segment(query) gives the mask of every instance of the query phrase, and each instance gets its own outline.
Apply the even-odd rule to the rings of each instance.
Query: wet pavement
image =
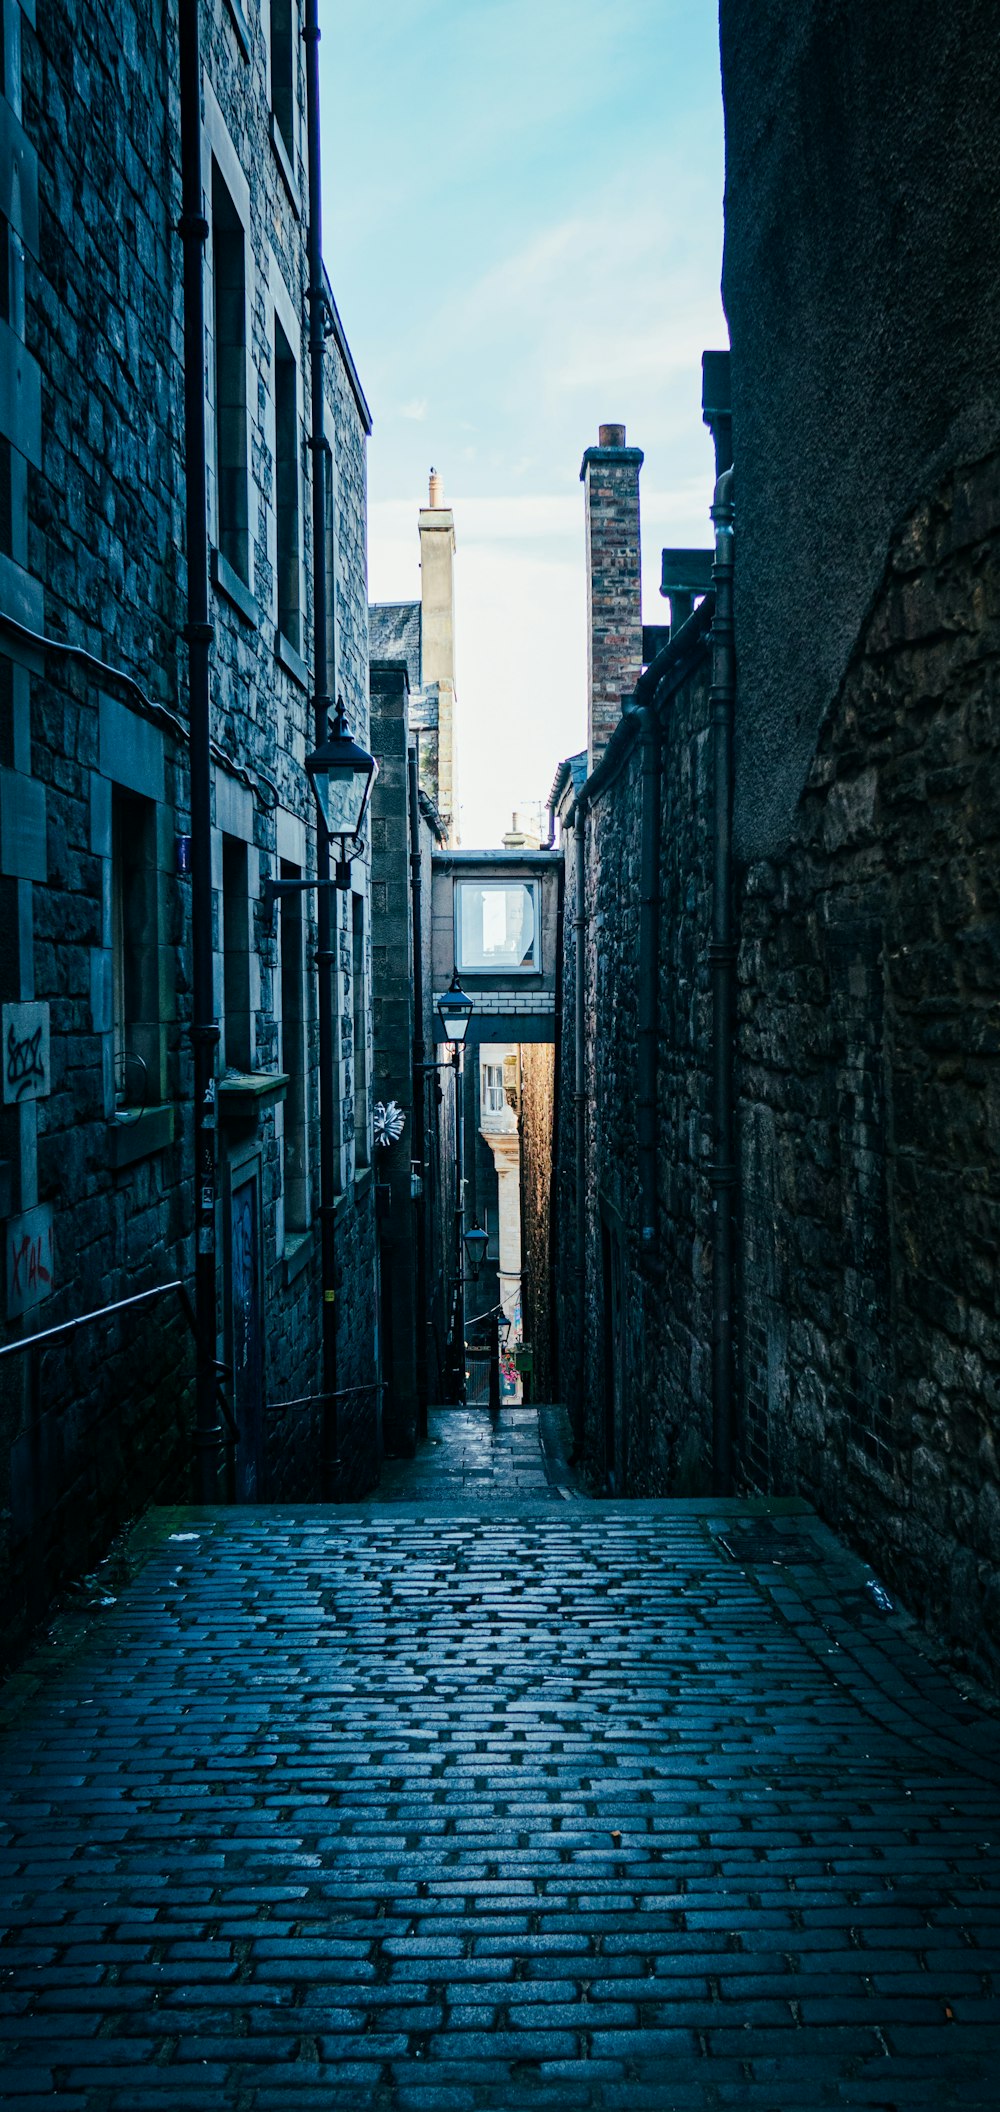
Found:
[[[428,1417],[428,1437],[413,1460],[386,1460],[374,1502],[439,1503],[454,1500],[492,1503],[573,1495],[572,1478],[564,1456],[570,1441],[568,1419],[560,1408],[510,1405],[492,1414],[485,1408],[431,1407]]]
[[[104,1612],[62,1619],[3,1691],[0,2019],[8,2050],[0,2103],[117,2112],[327,2107],[327,2112],[480,2112],[480,2108],[676,2108],[996,2108],[1000,2059],[1000,1778],[995,1721],[938,1668],[863,1568],[797,1506],[567,1502],[514,1419],[487,1440],[456,1421],[441,1438],[452,1469],[422,1458],[380,1503],[345,1509],[155,1512],[133,1539],[134,1579]],[[483,1483],[504,1473],[516,1481],[501,1497]]]

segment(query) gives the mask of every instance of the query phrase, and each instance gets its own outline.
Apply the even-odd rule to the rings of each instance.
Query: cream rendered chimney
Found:
[[[437,774],[437,806],[443,818],[447,817],[449,845],[458,846],[457,747],[455,713],[454,572],[455,536],[453,512],[444,504],[442,479],[434,468],[430,473],[428,506],[419,512],[422,630],[421,672],[424,685],[438,685]]]

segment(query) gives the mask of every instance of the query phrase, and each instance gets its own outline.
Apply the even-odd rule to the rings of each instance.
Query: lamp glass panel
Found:
[[[328,832],[331,836],[350,836],[356,833],[363,813],[367,786],[366,777],[351,770],[333,770],[325,778],[326,802],[324,809]],[[323,780],[318,778],[317,782],[322,801]]]

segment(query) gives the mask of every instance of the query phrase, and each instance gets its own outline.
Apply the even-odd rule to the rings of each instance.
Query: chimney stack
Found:
[[[436,803],[447,826],[450,846],[458,845],[458,776],[455,673],[454,574],[455,536],[453,511],[444,503],[442,477],[432,467],[429,482],[429,505],[421,510],[418,517],[421,577],[421,677],[424,688],[437,687],[436,767]]]
[[[586,449],[580,472],[585,491],[588,627],[588,770],[595,768],[621,715],[622,694],[632,690],[642,668],[639,474],[644,457],[641,449],[627,447],[624,424],[600,425],[598,446]]]

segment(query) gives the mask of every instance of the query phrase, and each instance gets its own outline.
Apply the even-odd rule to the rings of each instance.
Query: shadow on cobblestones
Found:
[[[524,2107],[663,2112],[685,2108],[996,2107],[1000,1785],[994,1722],[921,1652],[902,1618],[877,1602],[867,1574],[800,1505],[566,1503],[542,1474],[525,1495],[523,1426],[497,1437],[517,1487],[502,1499],[482,1486],[350,1508],[153,1514],[134,1540],[138,1574],[100,1615],[61,1623],[2,1692],[4,2106],[53,2102],[85,2112],[321,2107],[337,2112],[463,2112]]]

